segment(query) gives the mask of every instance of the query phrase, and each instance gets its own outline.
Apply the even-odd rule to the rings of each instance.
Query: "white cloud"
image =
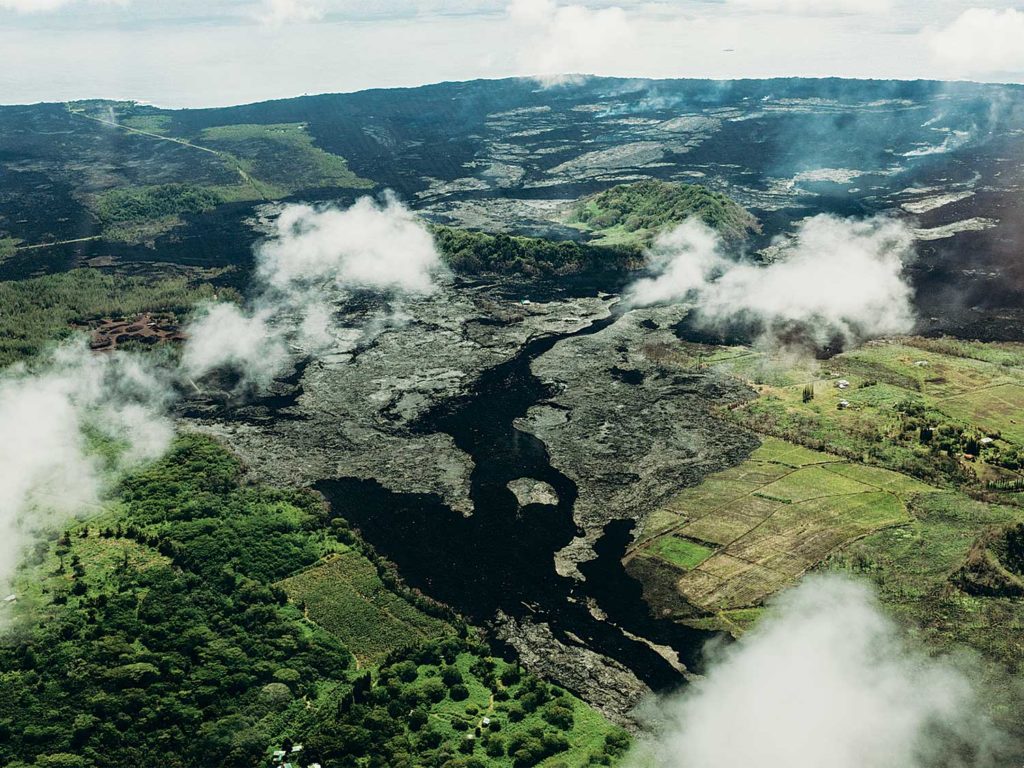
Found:
[[[758,12],[773,12],[803,15],[865,14],[887,13],[892,7],[892,0],[726,0],[731,5]]]
[[[189,339],[182,357],[186,374],[197,379],[219,369],[231,369],[240,375],[242,388],[264,389],[288,365],[288,346],[316,355],[335,341],[334,306],[339,297],[356,289],[381,293],[383,300],[434,293],[437,279],[448,272],[423,221],[388,193],[382,205],[365,196],[346,209],[288,204],[275,221],[272,235],[256,248],[256,294],[245,307],[220,303],[201,309],[187,328]],[[364,340],[395,322],[393,309],[367,323],[363,330]]]
[[[836,576],[815,576],[781,597],[749,635],[714,659],[707,677],[691,686],[681,696],[661,702],[665,730],[657,740],[641,744],[626,765],[671,768],[979,768],[993,766],[1000,738],[988,720],[969,678],[947,661],[930,659],[907,646],[898,628],[885,616],[871,592],[862,584]]]
[[[1024,71],[1024,12],[1013,9],[970,8],[962,13],[948,25],[926,35],[931,52],[939,62],[952,68],[953,73],[961,75],[974,75]]]
[[[30,371],[21,366],[6,370],[0,382],[0,508],[0,587],[7,587],[24,546],[32,540],[36,532],[59,523],[98,503],[105,479],[134,464],[156,458],[164,452],[172,436],[171,422],[162,415],[172,395],[165,378],[134,357],[121,353],[106,355],[93,354],[82,341],[58,348],[42,368]],[[107,442],[112,451],[98,449],[97,440]]]
[[[893,219],[846,220],[822,214],[804,222],[791,240],[777,241],[777,260],[765,265],[725,258],[719,237],[700,222],[691,220],[658,238],[647,257],[652,276],[635,282],[627,291],[627,300],[635,306],[684,300],[693,302],[698,322],[714,328],[739,323],[758,325],[767,336],[780,338],[791,332],[795,323],[818,344],[827,344],[836,333],[848,342],[910,331],[913,326],[912,291],[903,274],[905,264],[912,256],[913,237],[908,227]]]
[[[13,11],[24,14],[52,12],[66,6],[82,2],[82,0],[0,0],[0,9]],[[131,0],[85,0],[88,4],[127,6]]]
[[[444,270],[430,233],[414,213],[400,203],[390,195],[381,206],[368,197],[361,198],[348,209],[316,208],[306,205],[289,205],[276,220],[273,236],[257,249],[258,277],[272,288],[291,292],[305,285],[330,280],[340,287],[427,294],[435,291],[434,277]]]
[[[591,49],[585,36],[580,50],[549,33],[560,7],[546,2],[534,7],[539,23],[515,22],[505,11],[510,0],[462,0],[449,12],[449,3],[405,0],[389,4],[322,1],[326,14],[322,23],[252,25],[259,0],[238,0],[233,5],[180,0],[173,4],[133,3],[128,11],[102,14],[78,0],[82,23],[65,23],[46,27],[34,17],[7,13],[0,27],[0,51],[19,66],[0,67],[0,100],[10,103],[71,100],[91,96],[145,100],[165,106],[220,106],[313,93],[410,86],[434,82],[575,71],[604,76],[730,78],[774,77],[927,78],[958,76],[955,67],[935,57],[922,30],[930,25],[941,28],[971,6],[996,5],[996,0],[936,0],[928,3],[894,2],[890,13],[853,14],[769,13],[731,3],[684,0],[645,3],[615,0],[576,3],[585,19],[608,11],[613,3],[623,8],[624,30],[613,28],[605,51]],[[1021,74],[987,79],[1021,80]]]
[[[233,304],[220,303],[198,309],[188,327],[188,339],[182,357],[182,365],[186,375],[193,379],[199,379],[217,369],[229,368],[239,373],[241,388],[263,389],[271,382],[274,376],[282,370],[288,360],[286,347],[279,331],[269,324],[271,313],[268,309],[246,311]]]
[[[317,0],[264,0],[262,7],[257,14],[258,21],[269,26],[276,26],[289,23],[300,23],[316,21],[324,17],[325,7]]]
[[[613,51],[631,45],[636,35],[627,12],[618,6],[592,10],[581,4],[560,5],[553,0],[514,0],[508,7],[509,19],[532,30],[529,40],[518,53],[518,65],[522,73],[537,76],[546,84],[565,82],[570,75],[595,72]]]

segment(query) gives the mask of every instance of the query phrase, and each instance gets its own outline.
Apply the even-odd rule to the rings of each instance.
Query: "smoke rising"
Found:
[[[660,703],[663,731],[657,738],[640,743],[627,765],[672,768],[924,768],[983,768],[994,766],[1001,739],[985,715],[969,678],[949,661],[929,659],[907,645],[898,629],[883,613],[872,592],[865,585],[839,576],[814,576],[780,597],[752,632],[714,659],[709,674],[678,696]]]
[[[895,220],[878,217],[857,222],[823,214],[806,220],[791,239],[775,241],[776,260],[763,266],[727,256],[720,237],[700,221],[691,220],[660,236],[647,254],[651,274],[628,287],[625,299],[634,306],[683,301],[693,302],[696,323],[706,328],[719,330],[737,325],[755,329],[764,338],[783,345],[795,334],[823,347],[838,336],[848,345],[872,337],[909,332],[913,326],[912,290],[902,271],[913,254],[913,237],[909,228]]]
[[[270,237],[256,248],[256,295],[244,308],[223,303],[202,308],[188,328],[189,338],[182,360],[187,374],[197,379],[219,369],[230,369],[241,375],[241,387],[261,389],[284,370],[289,360],[289,346],[313,355],[329,346],[335,338],[334,304],[343,296],[358,290],[373,291],[394,300],[402,296],[431,295],[437,288],[437,280],[447,273],[430,233],[420,220],[391,194],[386,194],[381,204],[365,196],[346,209],[300,205],[287,205],[276,220]],[[393,310],[362,329],[363,337],[392,323]]]
[[[126,354],[96,355],[81,341],[57,348],[39,369],[29,371],[25,366],[14,366],[0,380],[0,445],[0,587],[7,590],[20,554],[39,529],[53,526],[98,503],[105,480],[134,465],[160,456],[169,444],[173,432],[170,421],[162,415],[172,394],[163,376],[136,357]]]

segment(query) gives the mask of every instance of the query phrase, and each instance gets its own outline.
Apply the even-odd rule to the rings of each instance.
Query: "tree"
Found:
[[[443,668],[441,672],[441,679],[446,686],[451,687],[457,684],[463,683],[463,676],[460,670],[455,665],[448,665]]]

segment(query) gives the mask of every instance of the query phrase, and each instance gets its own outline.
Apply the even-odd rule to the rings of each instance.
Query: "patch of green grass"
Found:
[[[713,554],[713,550],[707,547],[690,540],[671,535],[658,537],[650,547],[650,551],[670,563],[686,570],[693,569]]]
[[[1004,345],[994,349],[975,343],[955,357],[928,347],[928,340],[906,339],[901,342],[875,342],[829,360],[814,386],[815,398],[804,402],[802,386],[761,386],[759,397],[725,414],[746,427],[851,460],[881,466],[940,486],[983,488],[988,481],[1013,484],[1010,474],[1024,468],[1024,371],[1011,364],[1016,359],[1017,347]],[[1002,437],[1002,442],[981,444],[984,436]],[[846,389],[836,386],[843,378],[851,384]]]
[[[763,437],[762,445],[753,452],[750,457],[753,460],[780,464],[790,467],[797,468],[815,464],[840,462],[841,459],[782,440],[772,437]]]
[[[280,124],[241,124],[210,127],[201,132],[199,139],[202,144],[224,151],[258,187],[264,187],[265,197],[280,197],[300,189],[322,187],[369,188],[374,184],[350,171],[344,158],[327,152],[315,145],[303,122]]]
[[[18,246],[22,242],[20,239],[12,237],[0,237],[0,262],[1,262],[9,258],[15,254]]]
[[[121,120],[121,124],[134,129],[160,135],[164,135],[170,133],[170,127],[172,123],[171,117],[167,115],[143,114],[136,114],[125,117]]]
[[[821,497],[830,497],[869,492],[871,487],[820,466],[807,466],[784,476],[778,480],[764,486],[758,490],[758,494],[766,498],[789,502],[798,502]]]
[[[1016,383],[1006,383],[988,387],[943,400],[938,406],[955,418],[960,418],[976,426],[983,432],[1000,433],[1003,438],[1019,445],[1024,445],[1024,386]]]

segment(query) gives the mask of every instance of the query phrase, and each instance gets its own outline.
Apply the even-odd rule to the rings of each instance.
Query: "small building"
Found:
[[[845,379],[839,379],[836,383],[836,387],[839,389],[846,389],[851,386],[849,381]]]
[[[4,598],[3,603],[12,603],[16,602],[18,598],[16,594],[10,594]]]
[[[483,726],[489,726],[491,722],[491,721],[489,717],[485,716],[486,717],[483,717],[481,722]]]
[[[287,753],[283,750],[276,750],[272,755],[273,761],[277,763],[282,762]]]
[[[986,436],[979,440],[980,445],[989,445],[994,443],[994,439]]]
[[[917,367],[925,367],[929,364],[927,360],[918,360],[913,363]]]
[[[301,752],[303,749],[303,745],[301,744],[296,744],[291,747],[291,753],[294,754]]]
[[[520,301],[521,305],[525,306],[529,306],[533,302],[527,298],[525,298]]]
[[[837,407],[840,410],[844,410],[849,409],[850,405],[849,401],[845,400],[845,399],[838,402]]]

